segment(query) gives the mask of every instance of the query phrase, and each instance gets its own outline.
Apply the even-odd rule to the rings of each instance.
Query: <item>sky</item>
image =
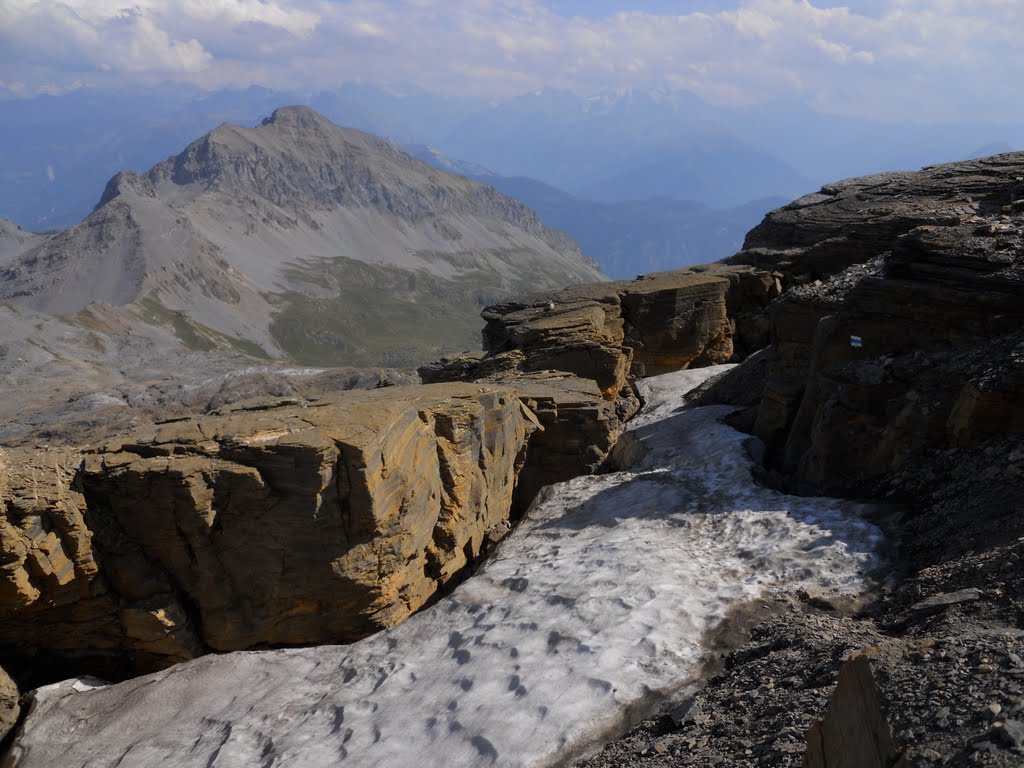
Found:
[[[1017,96],[1024,77],[1024,3],[1019,0],[865,0],[843,4],[821,0],[634,0],[140,0],[0,0],[0,92],[14,98],[86,87],[181,81],[209,89],[252,86],[315,90],[354,81],[394,87],[413,85],[435,92],[503,99],[548,86],[589,95],[607,90],[662,88],[692,91],[714,105],[737,105],[796,100],[825,113],[902,120],[1023,120],[1024,104]]]

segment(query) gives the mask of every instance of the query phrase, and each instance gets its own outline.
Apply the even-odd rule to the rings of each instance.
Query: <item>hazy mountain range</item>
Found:
[[[533,178],[501,176],[480,165],[450,158],[435,148],[419,145],[407,145],[405,150],[436,167],[494,187],[535,210],[544,222],[566,232],[576,239],[585,254],[597,260],[606,274],[615,279],[634,277],[638,273],[665,270],[717,260],[731,255],[741,248],[746,233],[760,222],[767,212],[787,202],[787,198],[764,198],[731,209],[717,210],[696,202],[660,197],[608,203],[577,197]]]
[[[189,349],[234,351],[251,357],[282,358],[317,365],[414,365],[450,352],[479,346],[479,309],[504,295],[603,279],[597,265],[583,257],[571,238],[542,224],[532,211],[494,189],[432,168],[378,137],[338,126],[306,107],[280,108],[255,128],[224,124],[145,173],[122,172],[110,179],[96,209],[78,225],[46,238],[29,236],[7,221],[0,236],[0,298],[31,311],[61,315],[74,325],[103,333],[131,332],[133,325],[163,328]]]
[[[118,170],[144,171],[196,137],[225,121],[251,124],[283,103],[306,103],[336,122],[400,142],[430,145],[449,156],[487,168],[500,176],[533,178],[577,197],[602,202],[631,202],[656,197],[690,201],[725,210],[767,197],[791,198],[838,178],[885,169],[907,168],[974,155],[985,146],[1018,147],[1024,137],[1022,126],[973,124],[930,126],[829,117],[792,104],[769,104],[741,109],[714,107],[685,92],[639,91],[608,92],[589,97],[547,89],[498,104],[439,96],[411,88],[387,90],[367,85],[347,85],[328,93],[278,92],[260,88],[208,93],[183,85],[168,85],[130,92],[78,91],[64,95],[0,101],[0,214],[31,230],[68,226],[82,218],[96,202],[96,189]]]

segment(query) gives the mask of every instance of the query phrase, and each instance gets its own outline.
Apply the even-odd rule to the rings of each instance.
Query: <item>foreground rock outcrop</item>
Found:
[[[322,643],[353,640],[400,621],[421,606],[508,530],[516,480],[538,422],[513,389],[448,384],[350,393],[310,406],[244,407],[201,418],[176,421],[135,432],[90,455],[10,451],[3,454],[0,531],[4,554],[0,583],[0,644],[8,657],[73,660],[122,673],[157,668],[213,650],[224,651],[263,645]]]
[[[594,284],[512,301],[485,310],[488,353],[449,360],[424,370],[424,379],[450,383],[338,394],[287,386],[288,397],[248,401],[249,379],[240,378],[230,393],[187,390],[205,404],[207,413],[136,428],[86,449],[8,450],[4,455],[0,540],[7,554],[0,572],[0,658],[16,660],[28,680],[35,669],[119,675],[157,669],[209,652],[268,646],[352,641],[397,623],[432,599],[504,534],[546,485],[597,472],[605,465],[624,423],[640,408],[630,377],[724,361],[742,355],[767,329],[765,308],[781,289],[776,274],[745,267],[709,267],[609,284]],[[281,384],[259,380],[255,389]]]
[[[767,445],[771,464],[797,487],[829,493],[866,493],[911,457],[937,446],[975,442],[996,434],[1024,434],[1024,387],[1019,330],[1024,319],[1024,202],[1024,154],[1010,154],[978,161],[936,167],[917,173],[888,174],[843,182],[770,215],[748,238],[747,248],[732,260],[759,263],[771,253],[798,278],[824,277],[798,286],[771,308],[774,361],[753,430]]]
[[[32,708],[11,751],[8,766],[80,765],[141,768],[270,765],[416,768],[420,766],[546,768],[588,751],[640,711],[649,711],[674,692],[688,689],[703,656],[701,633],[720,622],[730,607],[762,593],[814,585],[832,595],[860,590],[883,558],[884,536],[870,521],[871,507],[832,499],[785,497],[753,483],[745,436],[718,422],[728,408],[684,410],[683,393],[709,371],[683,371],[639,384],[648,408],[627,427],[634,460],[625,471],[575,479],[549,490],[481,570],[438,603],[397,626],[351,645],[212,655],[117,685],[97,687],[95,681],[66,681],[32,693]]]

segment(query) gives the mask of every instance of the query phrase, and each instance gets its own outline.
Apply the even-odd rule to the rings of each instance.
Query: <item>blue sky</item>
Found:
[[[548,86],[588,94],[629,88],[687,90],[716,105],[741,105],[773,100],[800,101],[821,112],[898,119],[952,120],[963,118],[1024,121],[1024,108],[1016,97],[1024,75],[1024,3],[1017,0],[861,0],[845,3],[816,0],[677,0],[209,0],[1,0],[0,5],[0,95],[15,97],[94,86],[180,81],[211,89],[259,84],[274,88],[328,88],[354,80],[394,87],[413,84],[432,91],[500,99]]]

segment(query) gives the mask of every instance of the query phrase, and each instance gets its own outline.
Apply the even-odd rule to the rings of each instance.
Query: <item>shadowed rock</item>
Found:
[[[1024,204],[1024,153],[1016,153],[930,168],[917,173],[887,174],[842,182],[773,213],[748,237],[747,247],[730,261],[774,265],[799,285],[774,304],[770,312],[774,358],[753,430],[767,445],[769,462],[797,487],[810,492],[865,494],[907,460],[937,446],[975,442],[990,434],[1024,434],[1024,378],[1019,327],[1024,317]]]

